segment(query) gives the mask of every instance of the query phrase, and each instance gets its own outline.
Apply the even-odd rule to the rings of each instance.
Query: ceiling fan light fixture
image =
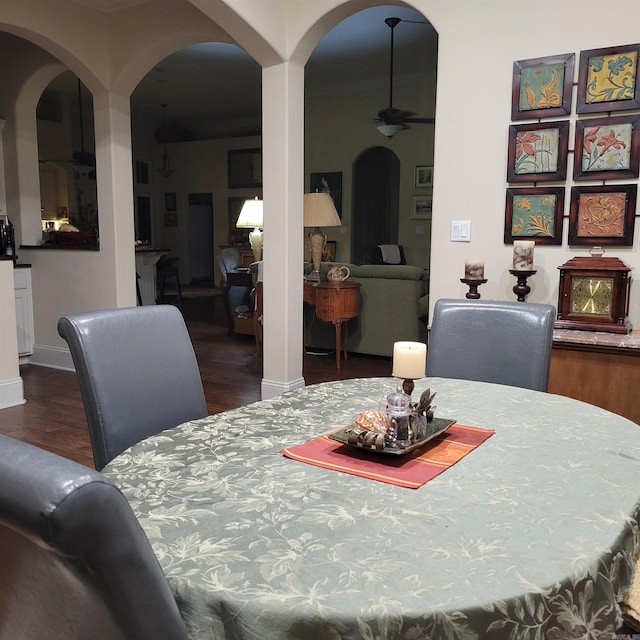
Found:
[[[377,126],[377,130],[379,131],[389,139],[393,137],[405,128],[402,124],[381,124]]]

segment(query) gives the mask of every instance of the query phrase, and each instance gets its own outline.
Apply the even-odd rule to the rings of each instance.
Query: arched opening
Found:
[[[426,268],[430,261],[430,236],[428,224],[422,220],[416,225],[411,208],[416,196],[431,197],[432,186],[417,179],[418,167],[433,169],[438,39],[437,31],[419,11],[405,6],[382,5],[360,11],[341,21],[320,40],[305,66],[305,190],[309,190],[314,175],[330,173],[341,177],[341,201],[342,226],[325,229],[329,241],[336,242],[336,259],[341,262],[364,263],[368,261],[367,251],[379,243],[403,244],[407,263]],[[402,113],[392,130],[387,129],[385,117],[391,108]],[[392,48],[388,18],[400,18],[393,30],[394,37]]]
[[[76,75],[68,70],[52,80],[42,93],[36,111],[43,244],[70,246],[86,249],[99,249],[99,221],[97,201],[97,181],[93,116],[93,99],[91,94]]]
[[[372,262],[375,249],[380,244],[398,244],[398,233],[400,174],[400,161],[394,152],[384,147],[374,147],[362,153],[355,161],[353,173],[353,204],[351,250],[351,261],[357,265]]]

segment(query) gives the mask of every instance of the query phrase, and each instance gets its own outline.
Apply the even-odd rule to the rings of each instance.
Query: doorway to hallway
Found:
[[[213,283],[214,273],[214,250],[213,199],[211,193],[190,193],[188,199],[188,223],[189,227],[188,238],[188,268],[189,280],[191,284],[206,283]]]

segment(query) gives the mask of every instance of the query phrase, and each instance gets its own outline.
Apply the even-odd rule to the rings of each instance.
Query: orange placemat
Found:
[[[360,449],[339,443],[329,438],[327,433],[302,444],[283,449],[282,453],[289,458],[324,468],[331,469],[399,486],[416,489],[435,477],[460,460],[494,434],[494,430],[462,425],[455,423],[444,432],[418,449],[404,456],[393,456]]]

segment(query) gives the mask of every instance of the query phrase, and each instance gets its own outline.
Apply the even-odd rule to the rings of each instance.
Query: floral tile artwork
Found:
[[[582,171],[587,172],[611,170],[630,170],[633,126],[630,122],[618,125],[585,127],[584,134],[582,156]]]
[[[554,173],[558,171],[559,144],[560,134],[558,128],[542,128],[537,130],[528,130],[519,131],[516,135],[516,146],[514,171],[516,175],[546,173]]]
[[[588,64],[585,101],[587,104],[605,102],[630,100],[634,98],[636,89],[635,84],[638,60],[637,51],[629,50],[621,54],[594,56],[589,58]]]
[[[514,198],[513,203],[511,235],[515,237],[533,237],[537,236],[554,237],[555,233],[555,216],[557,200],[556,195],[546,193],[539,195],[523,195]]]
[[[554,64],[543,64],[522,68],[521,72],[519,102],[519,108],[520,112],[562,106],[562,94],[564,82],[565,66],[564,62]]]
[[[625,219],[627,195],[623,192],[610,192],[612,193],[581,194],[578,203],[577,237],[584,237],[603,236],[621,238],[625,236]]]

